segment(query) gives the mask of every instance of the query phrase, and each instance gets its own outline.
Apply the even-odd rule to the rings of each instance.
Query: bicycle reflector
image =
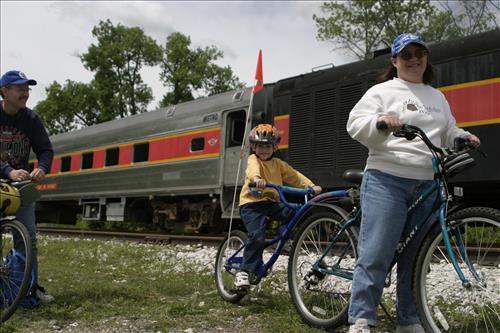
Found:
[[[20,206],[21,202],[20,194],[18,190],[14,187],[6,183],[0,183],[0,211],[5,214],[10,215],[14,215]]]
[[[463,153],[456,155],[451,155],[446,157],[443,162],[445,172],[448,177],[452,177],[471,167],[475,166],[475,160],[467,153]]]

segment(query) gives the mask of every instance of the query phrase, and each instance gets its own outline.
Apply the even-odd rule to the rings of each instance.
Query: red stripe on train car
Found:
[[[70,171],[79,171],[81,168],[81,155],[79,154],[74,154],[76,155],[71,155],[71,160]]]
[[[175,144],[173,139],[169,140],[170,139],[161,139],[163,140],[159,140],[150,142],[149,153],[149,159],[150,161],[166,159],[174,153],[172,153],[174,145]]]
[[[100,168],[104,167],[105,153],[105,151],[103,150],[98,150],[94,151],[93,159],[93,163],[92,168]]]
[[[285,115],[281,116],[277,116],[274,120],[275,126],[280,132],[281,138],[279,147],[280,146],[285,146],[287,147],[289,143],[289,115]]]
[[[60,157],[55,157],[53,160],[51,168],[51,174],[55,174],[59,173],[60,169],[61,159]]]
[[[472,82],[471,83],[439,88],[443,92],[447,99],[451,109],[458,123],[485,121],[497,122],[500,117],[500,78],[495,79]]]
[[[131,164],[132,160],[132,145],[122,145],[124,146],[120,146],[119,153],[119,165],[126,165]]]

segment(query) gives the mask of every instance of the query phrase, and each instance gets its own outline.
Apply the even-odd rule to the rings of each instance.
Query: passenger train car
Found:
[[[366,90],[376,83],[376,77],[389,62],[389,51],[376,53],[373,59],[291,77],[268,85],[255,95],[250,109],[251,88],[225,93],[125,118],[111,121],[51,137],[56,154],[51,172],[38,186],[44,195],[37,206],[38,221],[73,223],[77,213],[87,220],[134,221],[159,224],[167,230],[206,232],[221,232],[230,216],[235,186],[242,184],[248,148],[241,151],[248,111],[251,121],[249,127],[261,122],[273,122],[283,134],[278,155],[327,190],[347,186],[341,177],[345,169],[363,168],[367,154],[366,149],[348,136],[345,127],[349,112]],[[488,155],[487,159],[475,154],[478,165],[452,181],[464,189],[464,202],[500,208],[500,69],[500,29],[478,35],[429,45],[431,61],[435,68],[435,85],[446,95],[459,126],[476,134],[482,139],[481,149]]]

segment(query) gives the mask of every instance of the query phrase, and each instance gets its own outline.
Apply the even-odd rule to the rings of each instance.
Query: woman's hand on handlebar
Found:
[[[377,119],[377,129],[382,130],[388,130],[389,132],[393,132],[401,130],[403,124],[401,123],[400,119],[396,116],[382,116]],[[380,123],[385,123],[385,126],[380,126]]]
[[[463,139],[469,140],[474,148],[478,148],[480,145],[480,139],[476,136],[473,134],[468,134],[464,136]]]

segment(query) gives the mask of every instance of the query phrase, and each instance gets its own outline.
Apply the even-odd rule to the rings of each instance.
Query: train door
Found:
[[[223,172],[222,176],[223,180],[223,185],[235,185],[240,156],[241,145],[244,137],[246,114],[245,110],[238,110],[236,111],[231,111],[225,114],[224,131],[225,138],[224,139],[224,151]],[[240,165],[239,180],[239,184],[242,184],[242,181],[246,165],[246,158]]]

